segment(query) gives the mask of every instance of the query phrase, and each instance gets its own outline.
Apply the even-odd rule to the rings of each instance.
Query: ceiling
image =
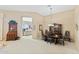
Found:
[[[44,16],[45,16],[50,14],[50,10],[48,6],[49,5],[0,5],[0,9],[3,10],[17,11],[22,11],[31,12],[35,12],[40,14]],[[52,13],[56,13],[65,11],[74,9],[76,7],[73,5],[52,5],[50,6],[54,9],[52,9]]]

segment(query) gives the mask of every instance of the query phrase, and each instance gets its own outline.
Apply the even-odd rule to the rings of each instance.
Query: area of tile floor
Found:
[[[10,41],[6,42],[6,45],[2,47],[0,47],[0,53],[2,53],[3,55],[3,53],[7,54],[11,53],[12,54],[16,54],[14,53],[18,54],[23,53],[23,54],[27,53],[30,54],[28,53],[33,54],[60,54],[58,53],[66,54],[73,53],[71,54],[79,53],[75,47],[74,44],[75,43],[65,42],[65,46],[60,45],[50,44],[46,42],[45,42],[42,40],[35,39],[31,39],[32,36],[27,36],[29,37],[26,36],[24,37],[21,38],[21,39],[14,41]]]

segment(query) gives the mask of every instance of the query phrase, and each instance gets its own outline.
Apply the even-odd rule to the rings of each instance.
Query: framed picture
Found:
[[[76,29],[78,32],[78,24],[76,24]]]
[[[39,31],[43,30],[43,27],[40,23],[39,27]]]

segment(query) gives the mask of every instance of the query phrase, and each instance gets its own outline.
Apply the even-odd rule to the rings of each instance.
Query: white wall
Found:
[[[78,49],[79,50],[79,6],[76,6],[75,11],[75,21],[74,21],[76,25],[77,23],[78,26],[78,31],[76,26],[75,34],[75,37],[76,41],[75,39],[76,43],[76,46]]]
[[[18,31],[18,36],[22,37],[22,17],[26,16],[27,17],[32,17],[33,21],[33,25],[34,29],[33,28],[32,35],[34,36],[31,36],[35,39],[37,39],[39,36],[39,24],[43,24],[43,16],[40,15],[36,13],[30,12],[26,12],[12,11],[3,11],[4,17],[4,22],[3,29],[4,27],[3,32],[3,39],[6,40],[6,36],[8,32],[9,27],[8,22],[13,19],[14,20],[18,23],[17,25],[18,29],[17,27]]]
[[[2,37],[3,33],[2,35],[3,27],[3,13],[0,13],[0,40],[2,40]]]
[[[68,11],[57,13],[53,15],[52,14],[52,19],[50,19],[50,16],[46,16],[44,22],[45,26],[43,27],[46,29],[48,29],[48,24],[53,23],[57,23],[62,24],[63,28],[63,35],[66,30],[70,31],[71,35],[71,37],[74,41],[75,39],[75,28],[74,15],[74,10],[70,10]]]
[[[74,10],[69,10],[71,11],[67,11],[55,14],[56,15],[52,15],[53,17],[52,21],[50,18],[50,16],[45,16],[45,17],[40,15],[36,13],[29,12],[25,12],[11,11],[4,11],[2,12],[4,16],[4,20],[3,31],[3,39],[6,39],[6,35],[8,31],[8,23],[11,19],[15,20],[18,24],[18,36],[20,36],[21,38],[22,34],[22,28],[21,30],[22,26],[22,18],[23,16],[27,16],[28,18],[28,16],[32,17],[33,21],[33,26],[34,28],[32,34],[34,39],[35,38],[39,38],[41,34],[39,30],[39,24],[42,24],[44,29],[49,28],[46,26],[50,23],[55,23],[53,22],[63,24],[64,29],[63,27],[64,31],[67,30],[69,30],[71,33],[72,38],[74,39],[75,35],[74,33],[75,29],[74,31],[75,27],[74,18]]]

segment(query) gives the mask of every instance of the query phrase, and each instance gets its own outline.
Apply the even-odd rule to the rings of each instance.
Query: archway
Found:
[[[22,17],[22,36],[25,37],[30,38],[31,40],[32,36],[32,17]]]

